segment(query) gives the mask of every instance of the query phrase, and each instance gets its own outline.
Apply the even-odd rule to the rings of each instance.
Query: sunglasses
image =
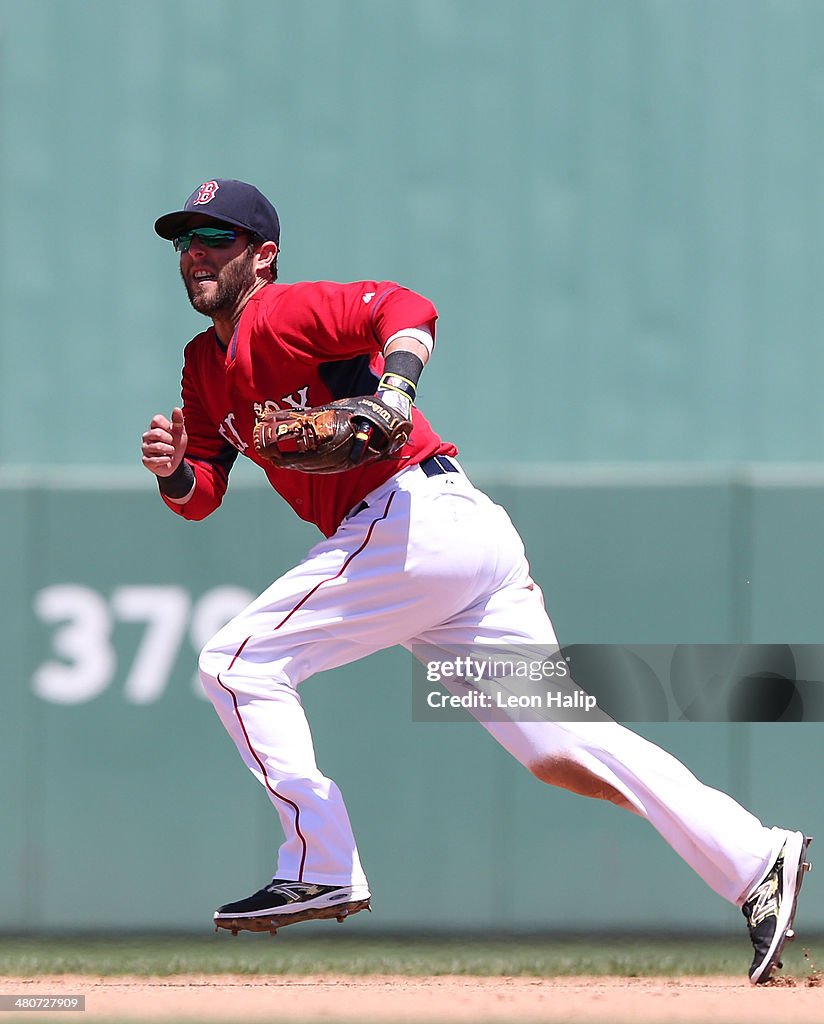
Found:
[[[187,252],[196,236],[207,248],[228,248],[234,243],[240,232],[236,230],[210,227],[200,227],[183,232],[172,240],[173,248],[179,252]]]

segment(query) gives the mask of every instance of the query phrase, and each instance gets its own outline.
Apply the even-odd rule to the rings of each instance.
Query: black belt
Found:
[[[427,477],[431,477],[448,473],[460,473],[459,468],[450,459],[443,455],[432,455],[418,464],[421,469]],[[361,501],[352,511],[349,516],[354,516],[370,507],[366,501]]]
[[[420,462],[419,465],[427,477],[430,477],[447,473],[456,473],[460,472],[459,468],[448,458],[443,455],[434,455]]]

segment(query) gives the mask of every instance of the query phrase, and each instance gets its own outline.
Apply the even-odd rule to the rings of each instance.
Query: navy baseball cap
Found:
[[[228,179],[213,179],[198,186],[187,199],[182,210],[166,214],[155,222],[154,229],[160,237],[172,240],[188,228],[191,214],[203,214],[218,221],[245,229],[262,237],[279,243],[280,231],[279,219],[275,208],[255,186],[238,180]]]

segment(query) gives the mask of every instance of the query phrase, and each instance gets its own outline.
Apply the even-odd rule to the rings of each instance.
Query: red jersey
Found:
[[[227,350],[220,344],[213,326],[194,338],[185,348],[182,382],[183,407],[188,438],[186,458],[195,473],[196,485],[192,498],[183,506],[163,498],[173,511],[189,520],[201,520],[219,507],[226,489],[230,469],[239,452],[263,467],[271,485],[304,520],[314,523],[326,536],[333,534],[346,514],[373,489],[406,466],[416,464],[434,454],[456,455],[456,446],[442,441],[419,411],[413,409],[413,429],[408,442],[396,457],[336,474],[315,475],[275,467],[258,457],[253,446],[253,426],[263,409],[318,406],[340,398],[374,393],[383,370],[382,347],[391,336],[406,328],[426,326],[433,335],[438,312],[429,300],[395,283],[366,281],[344,284],[329,282],[271,283],[253,295],[243,311]]]

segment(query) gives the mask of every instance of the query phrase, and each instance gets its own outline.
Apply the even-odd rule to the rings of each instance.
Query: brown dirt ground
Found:
[[[778,1021],[806,1024],[824,1023],[824,988],[819,977],[785,979],[778,984],[754,988],[739,977],[633,978],[584,977],[541,979],[534,978],[290,976],[175,976],[160,978],[64,976],[1,979],[0,994],[31,995],[85,995],[85,1013],[62,1011],[55,1020],[161,1020],[310,1022],[354,1021],[373,1022],[508,1022],[585,1022],[589,1024],[661,1024],[666,1021],[694,1024],[761,1024]],[[3,1014],[3,1022],[18,1019],[55,1021],[54,1015],[12,1011]]]

